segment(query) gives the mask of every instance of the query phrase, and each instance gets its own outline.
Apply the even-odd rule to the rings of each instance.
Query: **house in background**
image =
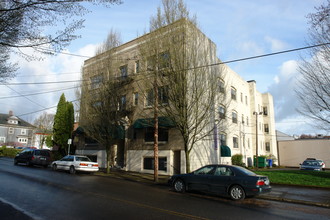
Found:
[[[231,156],[235,154],[242,154],[245,165],[253,166],[253,157],[258,151],[258,155],[277,155],[273,99],[269,93],[261,93],[257,91],[255,80],[246,81],[226,65],[212,65],[206,75],[216,75],[218,82],[218,87],[213,109],[213,117],[205,118],[209,127],[214,127],[214,131],[197,143],[190,155],[190,169],[194,170],[206,164],[216,163],[231,164]],[[102,85],[103,81],[111,77],[118,78],[119,83],[123,83],[123,93],[119,105],[131,110],[128,116],[129,122],[125,127],[125,137],[118,141],[116,145],[116,159],[120,166],[124,166],[127,170],[139,172],[153,173],[153,116],[152,89],[142,86],[141,72],[143,67],[148,67],[148,59],[139,56],[139,48],[151,35],[147,34],[138,38],[86,60],[83,67],[83,80],[88,82],[89,87],[82,91],[82,93],[91,93]],[[160,115],[159,120],[159,173],[170,175],[177,173],[184,173],[186,169],[183,139],[179,131],[169,119]],[[199,42],[184,42],[184,44],[203,45],[210,48],[207,61],[199,65],[208,65],[222,62],[216,56],[216,45],[199,30],[186,22],[181,20],[162,28],[164,34],[174,25],[183,25],[187,28],[182,32],[186,34],[191,30],[198,32]],[[94,156],[102,168],[105,164],[106,153],[104,146],[100,146],[96,143],[88,143],[80,138],[81,142],[77,149],[76,153]],[[114,72],[118,75],[102,76],[106,71],[107,65],[113,54],[117,55],[118,68]],[[168,103],[165,94],[159,98],[160,105],[166,107]],[[170,57],[167,51],[158,51],[166,57]],[[219,97],[227,97],[223,103]],[[81,114],[81,122],[87,117]],[[166,89],[160,91],[166,92]],[[80,107],[86,109],[89,107]]]
[[[29,147],[33,146],[33,137],[35,126],[34,126],[14,115],[13,111],[9,111],[9,114],[0,114],[0,145],[5,145],[15,147]]]

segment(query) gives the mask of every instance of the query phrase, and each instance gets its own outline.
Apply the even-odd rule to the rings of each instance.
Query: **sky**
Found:
[[[123,43],[127,42],[140,36],[148,30],[150,17],[156,13],[157,7],[161,5],[161,0],[122,0],[123,4],[113,6],[106,8],[100,6],[88,5],[90,13],[85,16],[84,28],[76,33],[82,36],[70,44],[63,52],[82,56],[74,56],[62,53],[55,56],[45,56],[43,60],[28,61],[21,57],[14,54],[11,59],[19,64],[20,68],[16,77],[9,81],[7,85],[0,85],[0,113],[6,113],[12,110],[14,114],[32,123],[34,119],[44,112],[56,114],[56,106],[62,93],[64,93],[68,101],[76,101],[75,91],[81,77],[81,70],[84,60],[94,55],[96,46],[100,44],[105,40],[110,29],[120,32]],[[306,16],[310,13],[315,12],[315,7],[321,5],[324,0],[222,0],[185,0],[191,14],[196,14],[200,30],[217,45],[217,56],[223,61],[227,61],[298,48],[307,46],[309,25]],[[301,57],[306,55],[306,50],[227,64],[244,79],[256,81],[258,92],[273,94],[275,111],[276,129],[290,135],[311,134],[329,134],[313,127],[311,122],[298,113],[299,103],[295,96],[294,91],[299,73],[297,69]],[[62,82],[49,84],[44,82]],[[24,51],[29,54],[33,51]]]

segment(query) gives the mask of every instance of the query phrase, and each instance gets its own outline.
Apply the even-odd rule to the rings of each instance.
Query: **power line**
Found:
[[[70,83],[76,83],[86,81],[84,80],[74,80],[70,81],[61,81],[45,82],[29,82],[13,83],[3,83],[1,84],[6,86],[9,85],[37,85],[52,84]]]

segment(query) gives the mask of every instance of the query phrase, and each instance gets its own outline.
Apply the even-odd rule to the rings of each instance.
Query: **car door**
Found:
[[[234,179],[234,174],[230,167],[224,166],[219,165],[215,170],[213,177],[209,180],[210,182],[210,186],[211,190],[210,191],[215,193],[224,194],[228,191],[227,190],[228,186],[231,184],[233,177]]]
[[[57,164],[57,168],[60,169],[65,169],[68,158],[68,156],[66,156],[64,157],[55,164]]]
[[[213,176],[215,168],[215,166],[214,165],[211,165],[200,168],[200,169],[195,171],[190,177],[189,183],[190,181],[189,188],[189,189],[193,190],[204,191],[210,191],[210,180]]]

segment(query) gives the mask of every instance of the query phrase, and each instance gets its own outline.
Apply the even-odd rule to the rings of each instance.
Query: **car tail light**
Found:
[[[33,156],[32,155],[31,160],[34,160],[36,158]]]
[[[88,166],[88,164],[84,163],[80,163],[80,166]]]
[[[258,180],[256,184],[256,186],[261,186],[265,185],[265,184],[264,180]]]
[[[94,164],[91,166],[95,167],[98,167],[98,164]]]

